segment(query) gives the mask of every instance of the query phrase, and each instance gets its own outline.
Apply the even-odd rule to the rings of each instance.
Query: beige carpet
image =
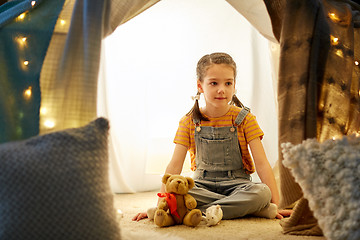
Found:
[[[147,208],[155,206],[157,199],[156,192],[143,192],[145,193],[127,194],[115,194],[115,209],[121,209],[124,215],[119,220],[123,238],[124,240],[133,239],[155,239],[159,240],[164,239],[175,240],[180,239],[193,240],[191,239],[210,240],[219,240],[224,239],[228,240],[239,239],[255,239],[298,240],[302,239],[315,240],[326,240],[322,237],[308,236],[310,237],[287,235],[282,234],[282,229],[279,224],[279,220],[272,220],[260,218],[247,218],[232,220],[222,220],[219,225],[210,227],[203,226],[199,226],[195,228],[191,228],[183,225],[173,226],[165,228],[160,228],[155,225],[154,222],[147,219],[137,222],[131,220],[134,215],[139,212],[146,211]]]

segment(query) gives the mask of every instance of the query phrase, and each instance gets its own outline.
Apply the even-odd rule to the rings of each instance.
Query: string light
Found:
[[[330,19],[334,22],[339,22],[340,20],[340,18],[334,13],[329,13],[328,15]]]
[[[26,46],[27,42],[27,38],[25,37],[23,37],[19,36],[21,37],[17,37],[16,36],[15,41],[18,43],[19,47],[23,47]]]
[[[29,62],[29,61],[26,60],[22,63],[26,66],[28,66]]]
[[[27,100],[31,98],[32,92],[32,87],[31,86],[29,87],[25,90],[23,94],[25,99],[27,99]]]
[[[16,133],[19,137],[20,136],[23,134],[22,128],[20,126],[16,128]]]
[[[332,140],[336,140],[341,138],[342,136],[343,135],[338,136],[340,135],[336,136],[334,136],[333,135]]]
[[[335,54],[339,56],[339,57],[343,57],[343,53],[342,50],[338,49],[339,50],[336,50]]]
[[[49,129],[54,128],[55,124],[55,122],[51,120],[47,120],[44,122],[44,126]]]
[[[47,108],[45,107],[41,107],[40,110],[40,114],[42,115],[46,115],[47,113]]]
[[[31,5],[33,8],[36,3],[36,1],[31,1]]]
[[[19,20],[23,20],[25,17],[26,13],[24,13],[20,14],[17,18]]]
[[[331,35],[330,37],[332,45],[338,45],[339,41],[339,39],[338,38]]]
[[[354,62],[357,67],[359,64],[359,62],[355,60],[355,62]]]
[[[63,27],[66,23],[66,21],[62,19],[61,18],[60,23]]]

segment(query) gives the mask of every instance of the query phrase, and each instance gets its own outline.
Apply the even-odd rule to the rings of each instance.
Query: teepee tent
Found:
[[[244,103],[253,109],[265,131],[269,133],[269,143],[264,144],[274,164],[279,157],[279,171],[282,196],[282,206],[287,206],[302,198],[301,187],[295,182],[288,169],[283,166],[280,144],[286,142],[297,144],[308,138],[315,138],[319,141],[356,132],[360,129],[359,65],[360,7],[352,0],[288,0],[219,1],[139,0],[51,0],[1,1],[0,13],[0,142],[14,141],[67,128],[81,126],[100,115],[108,117],[111,122],[110,170],[113,189],[117,192],[131,192],[152,189],[158,180],[159,165],[163,164],[162,147],[167,151],[172,147],[164,143],[177,120],[192,104],[185,100],[195,93],[191,72],[197,59],[210,51],[227,51],[234,56],[240,68],[244,67],[244,78],[238,78],[238,94],[244,97]],[[150,62],[158,68],[156,75],[148,76],[144,71]],[[158,31],[165,37],[159,39],[150,29],[153,23],[159,25]],[[111,70],[116,74],[125,74],[117,69],[128,71],[126,79],[109,76]],[[247,46],[239,52],[233,45],[232,38],[238,38],[239,46]],[[178,24],[175,30],[161,24],[167,21]],[[134,35],[130,28],[138,24],[142,31]],[[224,41],[221,47],[212,48],[214,40]],[[228,10],[228,17],[220,16],[218,9]],[[206,41],[193,45],[201,34]],[[138,50],[150,54],[145,57],[140,56]],[[198,7],[196,12],[192,12],[189,4]],[[178,38],[183,40],[180,44],[170,42]],[[160,10],[174,11],[167,16]],[[244,27],[248,30],[246,36],[241,36]],[[212,32],[203,32],[206,28],[217,29]],[[151,163],[158,155],[161,162]],[[117,40],[124,48],[115,48]],[[171,73],[165,71],[164,66],[173,69]],[[180,72],[185,74],[179,79],[175,79]],[[191,21],[195,14],[199,23]],[[181,85],[186,86],[184,91],[178,90]],[[142,39],[135,39],[130,37],[139,35]],[[124,50],[130,50],[135,46],[133,54]],[[168,120],[162,122],[164,112]],[[136,107],[124,108],[135,103]],[[221,30],[225,37],[216,33]]]
[[[99,114],[108,117],[113,124],[112,135],[113,146],[112,159],[120,174],[112,174],[112,186],[116,192],[132,192],[149,190],[152,186],[158,189],[161,175],[165,170],[174,149],[173,139],[180,119],[193,105],[192,95],[196,94],[196,81],[195,70],[198,59],[203,55],[213,52],[227,52],[236,60],[238,69],[236,86],[237,94],[243,103],[251,108],[266,133],[263,142],[272,165],[274,167],[277,159],[277,119],[274,88],[272,56],[278,53],[279,48],[277,43],[271,42],[262,35],[229,3],[221,0],[208,1],[204,0],[190,1],[192,0],[180,1],[169,0],[161,1],[140,15],[117,28],[114,33],[104,40],[102,61],[103,65],[99,87]],[[266,13],[266,7],[262,2],[258,2],[236,7]],[[267,14],[263,14],[263,23],[271,30],[270,19]],[[183,172],[189,172],[190,160],[186,160]],[[258,180],[256,173],[252,178]],[[124,181],[118,177],[128,179]]]
[[[160,174],[171,156],[173,132],[181,115],[187,112],[191,104],[190,96],[194,94],[194,69],[199,56],[214,51],[227,51],[235,57],[239,67],[238,94],[264,121],[263,128],[268,134],[266,145],[274,167],[277,157],[277,127],[274,86],[277,70],[271,66],[268,37],[272,42],[271,48],[276,62],[279,47],[272,33],[270,19],[267,13],[265,4],[261,1],[244,2],[215,0],[210,2],[201,0],[195,1],[110,1],[96,2],[88,1],[58,0],[51,3],[44,1],[12,1],[2,5],[2,59],[2,95],[0,141],[18,140],[67,128],[82,126],[99,115],[109,118],[111,122],[111,162],[110,173],[113,190],[117,192],[135,192],[158,188]],[[174,109],[161,121],[155,121],[157,115],[166,112],[156,107]],[[118,104],[129,100],[144,102],[143,106],[136,102],[132,110],[128,104]],[[130,88],[125,84],[138,85],[138,89]],[[16,56],[11,62],[7,59],[10,54]],[[244,16],[262,31],[256,30]],[[19,33],[19,26],[28,29]],[[13,47],[9,49],[6,41],[11,42]],[[133,118],[123,117],[124,112]],[[173,91],[181,86],[182,91]],[[149,73],[158,75],[149,77]],[[154,102],[155,95],[158,100]]]

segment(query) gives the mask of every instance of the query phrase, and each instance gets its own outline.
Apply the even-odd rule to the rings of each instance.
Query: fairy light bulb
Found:
[[[335,51],[335,54],[339,56],[339,57],[343,57],[343,53],[342,50],[339,49]]]
[[[328,15],[330,19],[334,22],[339,22],[340,20],[340,18],[334,13],[329,13]]]
[[[19,20],[23,20],[24,19],[26,14],[24,13],[20,14],[17,18]]]
[[[334,45],[338,45],[339,41],[339,39],[338,38],[331,35],[330,37],[331,41],[331,44]]]
[[[55,124],[55,122],[51,120],[47,120],[44,122],[44,126],[49,129],[54,128]]]
[[[359,64],[359,62],[355,60],[355,62],[354,62],[357,67]]]
[[[19,36],[14,39],[18,44],[19,47],[21,48],[27,45],[27,37]]]
[[[26,60],[22,63],[26,66],[28,66],[29,62],[29,61]]]
[[[17,128],[16,126],[16,134],[19,136],[21,136],[23,133],[22,129],[19,125]]]
[[[40,114],[42,115],[46,115],[47,113],[47,108],[45,107],[41,107],[40,110]]]
[[[61,18],[60,23],[63,27],[66,23],[66,21],[62,19]]]
[[[36,3],[36,1],[31,1],[31,6],[34,7]]]
[[[24,94],[24,98],[28,100],[29,99],[31,98],[32,94],[32,87],[31,86],[29,87],[25,90],[24,91],[23,96]]]

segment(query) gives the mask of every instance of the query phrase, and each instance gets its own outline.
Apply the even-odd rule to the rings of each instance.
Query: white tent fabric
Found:
[[[251,23],[253,27],[259,31],[259,33],[269,40],[273,42],[278,43],[278,42],[275,37],[272,30],[271,21],[266,9],[266,7],[263,0],[242,1],[232,0],[225,0],[232,6],[240,13]]]
[[[277,159],[277,119],[272,78],[276,64],[271,64],[268,39],[272,40],[271,27],[264,4],[259,0],[243,3],[232,1],[214,0],[210,2],[205,0],[145,0],[66,0],[58,21],[45,58],[40,78],[41,89],[40,134],[81,126],[98,116],[108,117],[111,125],[110,154],[110,181],[114,192],[133,192],[144,191],[159,188],[160,178],[171,156],[174,145],[172,142],[179,119],[193,106],[190,96],[195,94],[195,68],[197,60],[204,54],[217,51],[227,52],[234,57],[239,67],[237,87],[239,96],[243,103],[252,109],[266,134],[263,141],[270,161],[273,167]],[[278,48],[276,43],[272,43],[270,50],[275,54]],[[187,163],[185,172],[189,173]],[[251,24],[258,28],[263,36]]]
[[[172,142],[180,119],[194,105],[190,97],[196,93],[196,82],[195,69],[197,60],[205,54],[218,51],[227,52],[233,56],[238,65],[237,94],[241,101],[252,109],[265,133],[263,142],[271,165],[274,166],[277,160],[277,118],[275,98],[276,94],[272,78],[277,75],[272,75],[276,65],[272,64],[273,55],[278,53],[277,43],[270,43],[267,39],[273,40],[270,21],[263,1],[249,1],[253,4],[232,1],[214,0],[210,2],[206,0],[163,0],[132,20],[118,27],[115,32],[104,40],[99,87],[98,115],[108,117],[111,123],[110,168],[110,178],[113,191],[119,193],[145,191],[159,188],[161,175],[170,159],[174,146]],[[189,159],[187,159],[184,169],[185,173],[189,173]],[[249,22],[262,28],[262,36]],[[258,180],[255,174],[253,179]]]
[[[96,117],[97,87],[97,83],[102,39],[113,32],[117,26],[127,21],[151,6],[159,0],[152,0],[148,1],[142,0],[106,0],[102,1],[92,0],[66,0],[62,11],[58,19],[44,62],[41,72],[40,80],[41,90],[40,129],[40,134],[44,134],[50,132],[72,127],[76,127],[84,125]]]

